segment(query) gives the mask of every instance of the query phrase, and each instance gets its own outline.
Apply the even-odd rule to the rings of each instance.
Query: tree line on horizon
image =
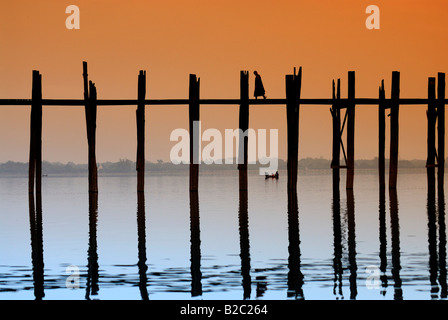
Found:
[[[43,175],[54,174],[72,174],[76,175],[87,174],[88,168],[88,164],[78,164],[71,162],[65,163],[43,161],[42,165]],[[121,159],[116,162],[104,162],[98,164],[98,172],[108,174],[121,173],[119,174],[130,173],[135,173],[136,169],[136,162],[126,159]],[[162,172],[184,172],[189,170],[189,164],[180,164],[176,165],[170,162],[166,162],[159,160],[156,162],[146,161],[145,168],[146,171]],[[298,168],[304,170],[311,169],[330,169],[331,160],[322,158],[308,158],[299,159]],[[28,174],[28,162],[19,162],[9,161],[0,164],[0,174],[15,174],[24,175]],[[232,164],[224,164],[224,160],[222,164],[205,164],[201,165],[201,171],[234,170],[238,168],[235,160]],[[378,158],[368,160],[366,159],[359,159],[355,161],[355,168],[360,169],[376,169],[378,166]],[[425,168],[426,160],[399,160],[399,168]],[[287,166],[287,162],[282,159],[278,159],[278,170],[286,170]],[[248,165],[248,170],[257,170],[261,167],[265,166],[258,163]],[[388,159],[386,159],[386,167],[388,164]],[[345,162],[342,158],[341,164]]]

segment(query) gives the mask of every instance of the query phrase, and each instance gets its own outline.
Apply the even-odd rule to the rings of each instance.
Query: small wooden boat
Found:
[[[269,179],[270,178],[275,179],[279,179],[279,176],[278,171],[274,174],[269,174],[271,175],[265,174],[265,179]]]

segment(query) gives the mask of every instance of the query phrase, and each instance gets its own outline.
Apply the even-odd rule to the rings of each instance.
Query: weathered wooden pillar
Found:
[[[90,115],[89,126],[90,130],[89,145],[88,157],[89,161],[89,192],[98,192],[97,172],[96,155],[96,129],[97,107],[97,93],[95,85],[92,81],[89,81],[89,90],[90,94],[89,101]]]
[[[435,84],[436,79],[433,77],[428,78],[428,96],[427,119],[427,159],[426,163],[427,177],[428,188],[431,189],[435,188],[435,178],[436,156],[436,145],[435,147],[436,135],[435,129],[437,114],[436,110],[435,97],[436,93]]]
[[[439,192],[444,190],[444,179],[445,157],[445,101],[445,73],[438,73],[438,80],[437,97],[438,101],[437,106],[437,113],[438,129],[437,127],[438,137],[438,184]]]
[[[83,65],[84,93],[85,107],[86,127],[87,131],[88,151],[88,160],[89,182],[89,192],[98,192],[97,172],[96,155],[96,129],[97,107],[97,94],[95,84],[88,80],[87,64],[84,60]]]
[[[379,182],[379,186],[381,190],[385,188],[385,133],[386,129],[385,116],[385,111],[386,107],[385,102],[385,97],[384,80],[382,80],[381,85],[379,89],[379,96],[378,119],[378,129],[379,127],[378,136],[379,140],[378,145],[378,160]]]
[[[339,188],[340,176],[340,159],[341,137],[341,132],[340,103],[340,79],[338,79],[337,86],[337,90],[335,87],[335,82],[333,79],[333,94],[332,94],[334,102],[330,111],[332,115],[333,136],[332,151],[332,160],[331,165],[333,176],[333,188]]]
[[[137,134],[137,155],[136,159],[137,181],[137,192],[144,192],[145,180],[145,106],[146,84],[146,71],[140,70],[138,77],[138,104],[136,112]]]
[[[41,193],[42,164],[42,88],[41,75],[38,70],[33,70],[32,77],[32,101],[30,121],[30,141],[29,164],[29,193],[33,193],[36,186],[36,193]]]
[[[347,117],[347,172],[346,189],[353,189],[354,181],[354,150],[355,128],[355,72],[350,70],[348,73],[348,94]]]
[[[298,154],[299,128],[299,119],[300,97],[302,74],[302,68],[300,67],[297,76],[294,68],[294,75],[286,75],[286,101],[287,123],[287,159],[288,189],[296,189],[297,185]]]
[[[239,142],[239,151],[243,151],[238,153],[239,184],[239,190],[248,190],[248,178],[247,174],[248,166],[248,138],[249,118],[249,75],[247,71],[240,71],[240,97],[239,120],[239,127],[240,131]]]
[[[189,83],[189,121],[190,143],[190,191],[198,191],[199,162],[201,149],[200,151],[200,135],[199,116],[200,114],[199,97],[200,79],[195,76],[194,74],[190,74]]]
[[[390,113],[390,155],[389,178],[389,189],[396,189],[397,184],[398,166],[399,127],[399,108],[400,86],[400,74],[397,70],[392,73],[392,85]]]

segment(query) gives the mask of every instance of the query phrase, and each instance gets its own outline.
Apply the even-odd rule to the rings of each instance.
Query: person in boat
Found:
[[[255,83],[254,96],[256,100],[259,96],[262,96],[265,100],[266,98],[265,91],[263,83],[261,77],[256,70],[255,72],[254,70],[255,79]]]
[[[275,176],[276,180],[277,179],[279,178],[279,174],[278,171],[276,171]]]

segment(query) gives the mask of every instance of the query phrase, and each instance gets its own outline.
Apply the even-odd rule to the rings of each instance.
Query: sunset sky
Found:
[[[331,98],[332,79],[342,78],[342,97],[347,95],[347,71],[356,70],[356,97],[377,98],[380,81],[385,80],[386,96],[390,97],[391,71],[401,71],[401,98],[426,98],[428,77],[437,76],[437,72],[448,72],[448,22],[448,0],[373,0],[291,0],[172,0],[160,1],[76,0],[70,1],[52,0],[26,1],[1,1],[0,8],[0,99],[30,98],[32,69],[42,72],[43,98],[83,98],[82,61],[88,61],[90,79],[96,83],[99,99],[135,99],[137,95],[137,78],[139,70],[147,70],[147,98],[187,98],[189,73],[194,73],[201,79],[200,98],[239,98],[239,70],[248,70],[250,74],[250,94],[254,83],[253,71],[257,70],[262,76],[268,98],[285,98],[285,75],[293,72],[293,68],[303,66],[302,98]],[[48,107],[43,110],[43,159],[49,161],[87,163],[87,146],[84,112],[82,107]],[[127,159],[135,160],[136,148],[135,106],[122,107],[99,107],[97,129],[97,158],[99,162]],[[146,112],[146,159],[152,161],[169,159],[169,152],[174,143],[169,140],[171,131],[177,128],[188,128],[188,106],[149,106]],[[300,110],[299,158],[312,157],[330,158],[332,133],[329,106],[302,106]],[[29,143],[29,106],[0,107],[0,161],[28,161]],[[400,159],[426,159],[426,108],[421,106],[403,106],[400,110]],[[377,157],[377,106],[359,106],[356,112],[355,157],[360,159]],[[250,128],[279,129],[279,157],[286,159],[286,112],[284,106],[250,106]],[[238,106],[201,106],[202,128],[238,128]],[[380,8],[380,30],[369,30],[365,27],[366,7],[372,3]],[[76,4],[80,10],[80,30],[67,30],[65,8]]]

